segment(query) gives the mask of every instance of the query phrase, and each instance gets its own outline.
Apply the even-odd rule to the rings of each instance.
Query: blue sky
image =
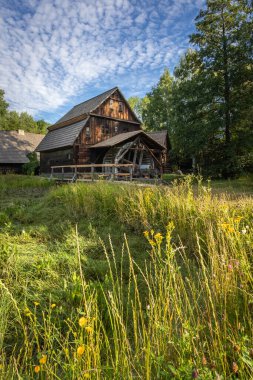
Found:
[[[169,68],[171,72],[188,46],[188,36],[194,29],[194,19],[200,8],[204,6],[205,0],[51,0],[0,0],[0,88],[4,89],[11,108],[20,112],[27,111],[37,119],[42,118],[52,123],[58,119],[74,105],[115,86],[119,86],[127,98],[134,95],[143,96],[158,80],[165,67]]]

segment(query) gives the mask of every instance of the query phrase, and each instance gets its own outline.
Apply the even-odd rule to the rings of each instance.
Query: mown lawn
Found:
[[[1,176],[0,184],[0,378],[5,379],[200,379],[252,379],[253,357],[252,235],[252,177],[237,181],[237,185],[221,182],[214,185],[187,177],[167,187],[161,186],[139,187],[135,185],[100,183],[57,186],[46,180],[33,177]]]

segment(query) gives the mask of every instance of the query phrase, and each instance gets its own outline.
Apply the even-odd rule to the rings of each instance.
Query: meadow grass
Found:
[[[0,187],[0,197],[7,202],[0,203],[0,378],[7,379],[226,379],[252,379],[253,363],[252,231],[252,213],[253,199],[248,195],[213,194],[210,186],[204,186],[202,181],[187,177],[169,187],[155,186],[142,187],[103,183],[66,185],[55,187],[40,179],[22,177],[22,187],[28,189],[28,200],[22,191],[18,202],[18,177],[6,177]],[[17,196],[14,202],[7,199]]]

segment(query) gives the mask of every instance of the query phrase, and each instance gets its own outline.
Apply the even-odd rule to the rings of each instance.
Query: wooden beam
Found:
[[[115,162],[119,162],[129,150],[134,144],[138,142],[139,138],[138,136],[136,139],[129,143],[124,144],[121,148],[123,150],[118,150],[120,151],[116,154],[115,158]],[[119,156],[118,156],[121,151],[124,152]],[[124,150],[124,146],[125,146],[128,145],[125,149]]]
[[[157,160],[157,164],[158,162],[160,169],[162,165],[161,164],[158,159],[157,159],[153,153],[146,145],[146,144],[143,143],[144,146],[145,144],[145,146],[154,159],[156,162]]]
[[[142,123],[140,123],[133,121],[124,119],[120,119],[109,116],[96,114],[94,113],[90,113],[90,116],[101,118],[117,121],[122,122],[134,124],[140,125]]]

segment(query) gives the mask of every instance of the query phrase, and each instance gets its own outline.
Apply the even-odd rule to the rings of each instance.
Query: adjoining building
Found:
[[[28,154],[34,152],[38,145],[44,137],[45,135],[26,132],[22,130],[14,131],[10,131],[0,130],[0,173],[4,174],[11,173],[22,173],[22,165],[29,162]]]
[[[41,173],[49,173],[52,166],[71,165],[98,164],[134,164],[135,175],[140,174],[142,170],[152,169],[158,173],[162,172],[166,166],[168,156],[167,154],[169,143],[167,131],[163,131],[146,133],[141,129],[141,122],[137,117],[118,87],[116,87],[95,97],[75,106],[54,124],[48,128],[48,132],[35,151],[40,152],[40,169]]]

